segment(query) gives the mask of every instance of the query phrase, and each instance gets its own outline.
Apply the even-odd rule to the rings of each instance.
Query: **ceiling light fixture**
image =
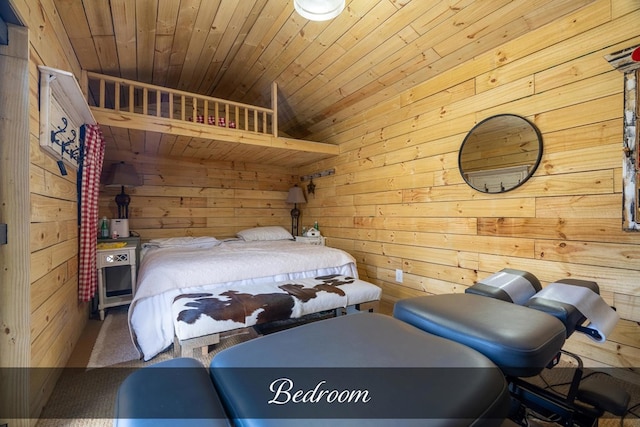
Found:
[[[294,7],[297,13],[303,17],[313,21],[324,21],[332,19],[336,17],[344,10],[345,4],[345,0],[294,0]]]

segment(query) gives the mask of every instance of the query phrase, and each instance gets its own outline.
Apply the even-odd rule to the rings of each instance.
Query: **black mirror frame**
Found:
[[[542,134],[535,124],[524,117],[514,114],[505,113],[503,114],[499,114],[488,117],[477,123],[466,135],[460,147],[458,155],[458,169],[463,179],[469,187],[484,194],[498,194],[516,189],[530,179],[537,169],[541,161],[543,150],[543,145]],[[504,116],[514,117],[522,120],[532,128],[536,134],[538,141],[538,154],[535,163],[525,178],[523,179],[517,184],[509,188],[504,188],[499,192],[487,192],[477,188],[472,185],[465,176],[465,174],[462,168],[462,155],[465,144],[476,129],[488,121],[501,117],[506,117]]]

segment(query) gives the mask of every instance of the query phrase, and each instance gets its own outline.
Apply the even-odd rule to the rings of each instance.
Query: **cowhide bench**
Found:
[[[380,287],[356,278],[340,275],[328,275],[317,277],[226,288],[221,288],[219,292],[186,294],[179,295],[174,300],[172,307],[172,315],[175,333],[174,344],[174,356],[186,356],[196,348],[201,348],[204,355],[208,350],[208,346],[219,343],[220,334],[264,323],[289,319],[296,319],[307,315],[335,309],[337,315],[353,311],[377,311],[381,293]]]

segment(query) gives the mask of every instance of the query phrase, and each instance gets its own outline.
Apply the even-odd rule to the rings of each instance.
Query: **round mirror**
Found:
[[[523,117],[510,114],[502,114],[487,118],[479,123],[468,133],[463,142],[459,154],[458,162],[462,176],[471,187],[479,191],[489,193],[498,193],[511,190],[521,185],[533,174],[540,162],[542,154],[542,137],[536,126]]]

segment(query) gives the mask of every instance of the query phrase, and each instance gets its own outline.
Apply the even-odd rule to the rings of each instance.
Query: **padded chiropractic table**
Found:
[[[258,338],[221,351],[212,360],[209,370],[212,386],[203,383],[202,377],[208,371],[189,369],[188,375],[167,375],[173,382],[162,388],[162,380],[136,379],[144,369],[134,372],[120,388],[117,400],[116,426],[151,425],[224,425],[224,414],[237,426],[388,426],[484,426],[501,425],[506,417],[509,404],[509,390],[503,374],[497,366],[479,352],[458,343],[429,334],[391,317],[374,313],[357,313],[316,322]],[[183,404],[190,408],[187,419],[175,420],[157,419],[150,425],[143,418],[153,418],[157,397],[179,409]],[[166,398],[167,388],[189,389],[184,401],[181,393],[174,393],[171,400]],[[188,382],[197,382],[202,394],[201,400],[194,396]],[[182,364],[185,358],[159,363],[170,369],[173,364]],[[212,416],[211,408],[224,407],[223,413]],[[174,417],[184,417],[184,411],[175,410]],[[201,424],[203,418],[211,418],[212,424]]]
[[[475,349],[486,355],[505,371],[506,375],[526,377],[536,375],[545,368],[561,349],[565,341],[566,329],[562,322],[551,315],[525,307],[473,294],[445,294],[405,299],[397,302],[394,308],[393,316],[428,333],[447,338]]]
[[[421,425],[450,426],[499,424],[506,415],[509,398],[507,385],[500,370],[483,355],[463,345],[424,333],[407,324],[382,314],[360,313],[321,321],[260,338],[235,346],[216,355],[211,362],[210,371],[213,382],[227,411],[238,426],[300,426],[303,418],[305,425],[337,425],[359,426],[386,425]],[[273,380],[285,378],[292,382],[278,382],[277,386],[294,384],[288,394],[293,395],[295,390],[313,390],[320,382],[322,390],[367,390],[371,399],[367,402],[345,403],[329,402],[331,396],[319,399],[319,403],[294,403],[287,394],[273,392]],[[268,404],[275,399],[281,404]]]
[[[133,372],[120,386],[116,404],[116,426],[166,425],[267,427],[312,426],[505,426],[513,423],[506,418],[523,422],[529,409],[561,419],[564,425],[594,426],[604,410],[620,416],[625,413],[630,396],[623,390],[594,381],[581,381],[581,368],[577,369],[567,398],[530,386],[522,378],[533,376],[557,362],[566,338],[574,331],[580,331],[597,340],[602,340],[615,320],[583,326],[585,319],[595,317],[565,299],[564,290],[583,295],[586,288],[598,298],[596,283],[570,279],[549,285],[542,291],[536,278],[529,273],[505,269],[464,294],[447,294],[403,299],[395,304],[393,317],[365,312],[323,320],[261,337],[224,350],[213,357],[208,370],[194,359],[178,358]]]
[[[455,341],[480,352],[501,368],[507,378],[512,396],[521,403],[512,407],[511,419],[519,419],[531,408],[563,425],[597,426],[597,420],[606,411],[622,417],[626,412],[630,396],[625,390],[608,382],[599,381],[595,375],[582,381],[582,362],[578,356],[561,350],[566,338],[577,330],[597,342],[603,342],[617,321],[618,315],[599,297],[597,283],[589,281],[566,279],[550,284],[543,290],[534,275],[517,270],[505,269],[485,281],[468,289],[465,294],[447,294],[409,298],[396,302],[392,316],[427,333]],[[567,355],[578,363],[568,393],[564,396],[547,389],[537,387],[522,378],[536,376],[546,368],[551,368],[559,362],[561,353]],[[494,280],[502,285],[497,287],[490,282]]]

